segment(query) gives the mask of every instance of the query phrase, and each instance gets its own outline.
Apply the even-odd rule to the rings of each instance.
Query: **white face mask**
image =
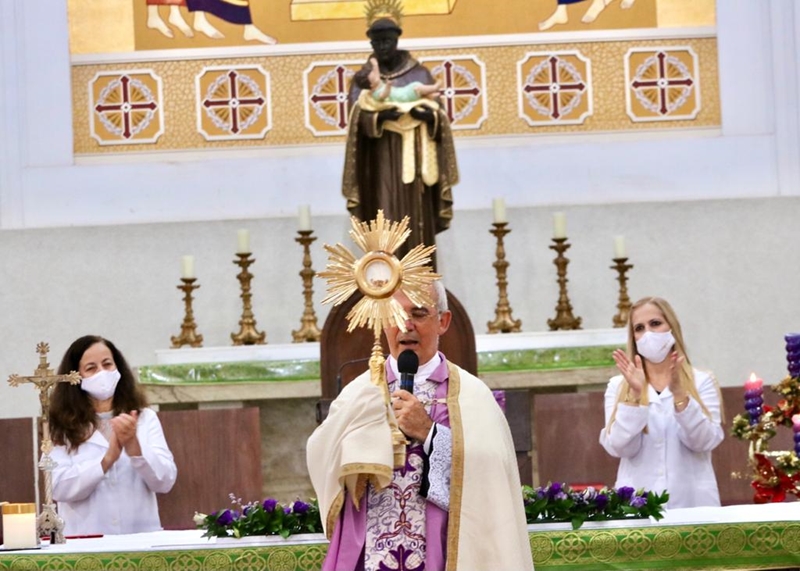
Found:
[[[83,378],[81,384],[81,389],[86,392],[95,399],[100,401],[104,401],[113,397],[115,392],[116,387],[121,376],[118,370],[102,370],[92,376],[87,378]]]
[[[647,360],[655,364],[663,362],[672,349],[675,343],[675,339],[670,331],[664,332],[659,332],[647,331],[636,343],[638,353]]]

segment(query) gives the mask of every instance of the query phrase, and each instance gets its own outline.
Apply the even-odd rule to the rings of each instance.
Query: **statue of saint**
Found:
[[[381,208],[387,220],[397,221],[409,215],[411,235],[396,254],[399,258],[418,244],[434,245],[436,234],[448,228],[452,217],[452,188],[458,181],[458,172],[452,135],[447,115],[435,99],[427,97],[406,102],[377,101],[366,82],[353,81],[349,93],[350,114],[342,188],[350,214],[363,221],[373,220]],[[373,51],[360,74],[368,75],[376,61],[380,72],[380,80],[395,89],[416,84],[411,89],[437,86],[429,70],[414,59],[408,51],[397,48],[402,29],[393,18],[379,18],[372,23],[367,32]],[[432,261],[435,270],[435,257]]]

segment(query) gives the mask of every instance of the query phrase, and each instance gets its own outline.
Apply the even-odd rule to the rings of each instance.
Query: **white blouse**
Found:
[[[667,386],[659,395],[653,387],[648,385],[649,406],[633,406],[620,403],[617,407],[615,422],[607,429],[613,411],[624,379],[620,374],[609,381],[605,396],[605,412],[606,426],[600,431],[600,443],[610,455],[620,458],[616,487],[629,486],[659,493],[666,489],[670,496],[667,508],[678,508],[720,505],[719,493],[711,459],[711,452],[723,440],[724,434],[721,424],[720,395],[714,379],[708,374],[694,369],[695,381],[700,398],[710,413],[710,419],[696,400],[691,398],[686,408],[680,412],[675,412],[673,395]]]

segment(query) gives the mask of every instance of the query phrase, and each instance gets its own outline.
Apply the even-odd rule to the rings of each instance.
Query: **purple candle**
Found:
[[[800,458],[800,414],[796,414],[792,416],[794,439],[794,447],[796,455]]]
[[[749,415],[751,425],[756,425],[759,421],[762,412],[763,396],[763,380],[758,377],[752,372],[750,377],[745,383],[745,408]]]
[[[800,333],[790,333],[785,336],[787,356],[787,362],[789,374],[790,377],[795,378],[800,377]]]

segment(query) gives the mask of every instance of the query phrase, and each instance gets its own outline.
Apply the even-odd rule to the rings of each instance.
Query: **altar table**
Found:
[[[530,541],[537,571],[686,570],[751,570],[800,568],[800,502],[759,506],[732,506],[724,508],[699,508],[670,511],[664,520],[652,525],[621,527],[582,528],[576,531],[531,526]],[[245,571],[257,570],[310,571],[320,569],[328,544],[321,538],[303,542],[284,541],[247,545],[221,543],[201,538],[201,531],[189,530],[70,540],[64,545],[45,546],[40,550],[0,552],[0,570],[99,570],[103,569],[192,571],[196,570]]]

